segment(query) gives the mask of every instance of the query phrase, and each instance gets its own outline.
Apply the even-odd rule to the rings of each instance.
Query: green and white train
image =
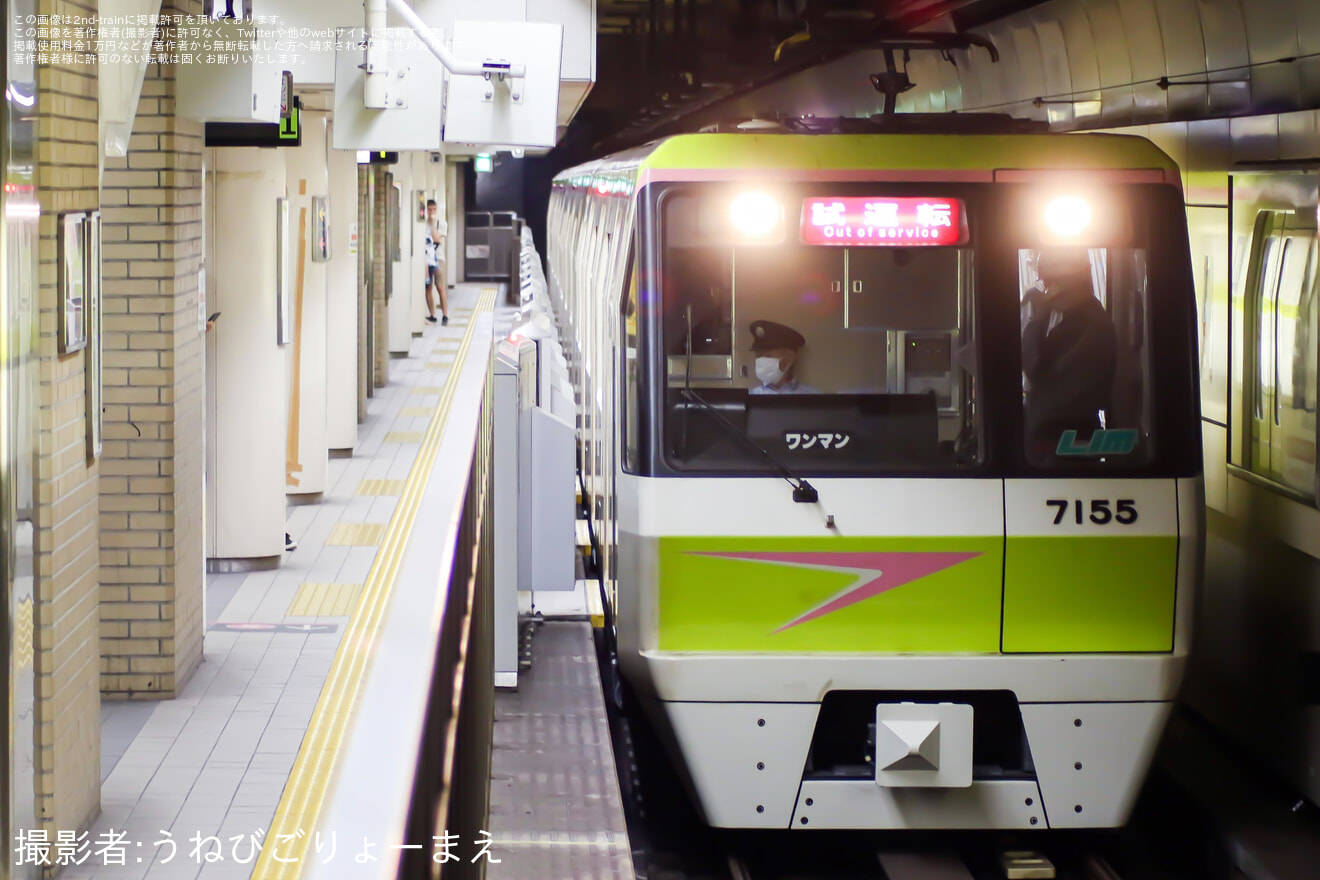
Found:
[[[620,671],[667,743],[707,822],[718,827],[1040,829],[1120,826],[1127,819],[1180,685],[1203,554],[1203,501],[1193,286],[1179,168],[1145,139],[1108,135],[747,134],[681,135],[564,172],[555,180],[548,222],[548,273],[577,389],[584,480],[615,620]],[[783,325],[804,339],[767,389],[758,377],[753,321]],[[1069,289],[1087,291],[1083,330],[1059,298],[1049,259],[1070,263]],[[1068,348],[1079,333],[1095,343]]]

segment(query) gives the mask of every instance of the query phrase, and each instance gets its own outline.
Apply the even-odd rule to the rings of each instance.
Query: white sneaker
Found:
[[[296,549],[298,545],[297,542],[292,539],[290,535],[286,531],[285,551],[292,551]]]

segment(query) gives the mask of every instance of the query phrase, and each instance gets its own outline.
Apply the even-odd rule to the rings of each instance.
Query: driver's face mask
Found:
[[[775,385],[783,379],[785,373],[780,367],[780,359],[773,357],[757,357],[755,363],[756,377],[765,385]]]

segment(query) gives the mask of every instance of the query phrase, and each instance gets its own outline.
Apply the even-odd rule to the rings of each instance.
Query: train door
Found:
[[[1255,354],[1248,367],[1245,418],[1250,427],[1244,452],[1249,470],[1301,492],[1312,492],[1315,473],[1316,404],[1311,377],[1316,371],[1316,310],[1317,242],[1313,216],[1280,211],[1260,211],[1256,219],[1246,290],[1246,329]]]

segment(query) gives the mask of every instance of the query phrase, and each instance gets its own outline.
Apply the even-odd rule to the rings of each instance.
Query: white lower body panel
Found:
[[[802,784],[792,823],[793,828],[865,830],[878,829],[978,830],[1043,828],[1047,827],[1037,782],[1028,779],[975,781],[969,788],[883,788],[868,780],[806,780]]]
[[[1036,771],[1037,779],[976,780],[967,788],[884,787],[869,779],[804,779],[804,770],[819,711],[818,703],[663,702],[658,705],[668,721],[707,822],[714,827],[845,829],[1002,829],[1115,827],[1125,823],[1143,782],[1172,704],[1168,702],[1021,704],[1021,712]]]

